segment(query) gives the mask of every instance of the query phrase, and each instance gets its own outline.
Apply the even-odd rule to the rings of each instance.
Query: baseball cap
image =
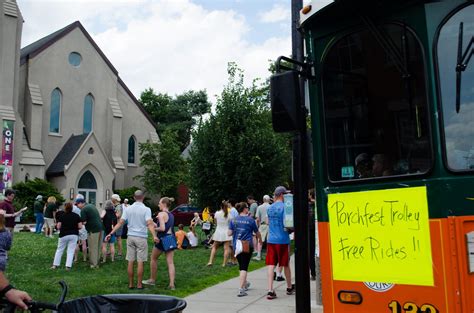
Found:
[[[74,200],[74,203],[78,203],[78,200],[84,199],[84,196],[81,194],[77,194]]]
[[[42,195],[37,195],[36,200],[42,200],[43,196],[42,198]]]
[[[271,199],[272,198],[268,195],[264,195],[263,197],[263,201],[270,201]]]
[[[116,200],[120,202],[121,200],[120,196],[118,194],[114,194],[111,196],[111,200],[112,199]]]
[[[289,193],[291,191],[287,190],[284,186],[279,186],[275,188],[274,194],[275,196],[279,196],[283,194]]]
[[[84,198],[76,198],[75,202],[76,204],[81,203],[85,203],[85,202]]]

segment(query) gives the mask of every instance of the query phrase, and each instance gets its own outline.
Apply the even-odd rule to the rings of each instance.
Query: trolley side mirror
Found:
[[[298,109],[300,105],[300,95],[299,76],[296,71],[285,71],[287,72],[278,73],[271,76],[270,81],[270,95],[272,115],[272,121],[274,132],[289,132],[298,130]]]

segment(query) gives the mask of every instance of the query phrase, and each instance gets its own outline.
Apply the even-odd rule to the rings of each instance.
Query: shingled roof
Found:
[[[107,65],[113,73],[117,75],[119,85],[120,84],[140,110],[148,120],[156,129],[156,125],[155,123],[148,114],[141,103],[136,98],[118,75],[118,72],[89,34],[79,21],[76,21],[71,24],[21,49],[20,61],[20,65],[26,64],[28,60],[31,59],[68,34],[78,27]]]
[[[88,136],[90,134],[83,134],[81,135],[72,135],[64,145],[55,158],[47,170],[46,175],[50,177],[59,176],[64,175],[64,169],[66,164],[67,166]]]

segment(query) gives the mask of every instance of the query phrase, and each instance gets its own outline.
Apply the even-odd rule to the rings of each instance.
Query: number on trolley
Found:
[[[407,303],[403,304],[403,310],[402,307],[398,301],[392,300],[388,305],[388,306],[391,311],[391,313],[439,313],[439,312],[433,305],[429,304],[424,304],[420,307],[418,307],[415,303],[409,302],[405,302]]]

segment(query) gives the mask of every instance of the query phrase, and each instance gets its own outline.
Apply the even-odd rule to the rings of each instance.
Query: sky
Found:
[[[269,60],[275,60],[279,55],[291,55],[291,0],[17,0],[24,19],[22,41],[23,47],[75,21],[79,20],[117,70],[121,78],[138,99],[143,90],[150,87],[158,92],[176,95],[188,90],[197,90],[206,89],[211,100],[215,102],[215,95],[219,95],[227,81],[227,63],[231,61],[237,63],[244,71],[247,83],[256,78],[265,79],[269,76]],[[316,9],[325,5],[333,0],[313,0],[313,5]],[[305,4],[311,1],[305,0]]]

